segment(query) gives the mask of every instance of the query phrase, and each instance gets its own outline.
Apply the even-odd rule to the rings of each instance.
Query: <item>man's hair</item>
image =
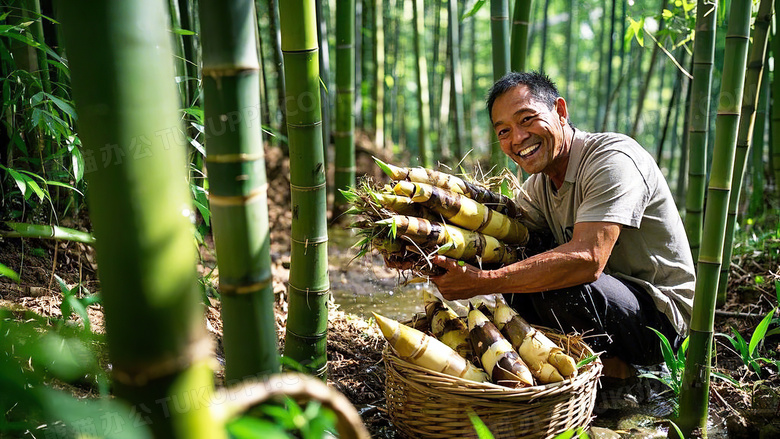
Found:
[[[497,81],[490,89],[487,96],[486,103],[489,116],[492,124],[492,110],[495,100],[505,93],[519,86],[524,85],[528,88],[534,99],[549,106],[551,110],[560,96],[558,89],[550,78],[546,75],[539,72],[532,71],[530,72],[510,72]]]

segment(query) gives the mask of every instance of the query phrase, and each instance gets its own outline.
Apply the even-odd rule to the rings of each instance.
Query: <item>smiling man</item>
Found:
[[[487,293],[503,293],[508,303],[532,323],[583,333],[595,351],[604,351],[605,374],[621,378],[631,374],[628,364],[647,365],[662,362],[659,338],[649,327],[660,331],[677,347],[688,330],[695,280],[693,263],[683,225],[667,184],[652,157],[633,139],[617,133],[589,133],[578,130],[570,123],[567,104],[547,76],[537,73],[510,73],[492,86],[487,101],[487,108],[503,152],[531,175],[516,198],[523,213],[521,219],[530,230],[552,233],[558,247],[496,270],[482,270],[438,255],[434,262],[448,272],[432,279],[446,299],[459,299]]]

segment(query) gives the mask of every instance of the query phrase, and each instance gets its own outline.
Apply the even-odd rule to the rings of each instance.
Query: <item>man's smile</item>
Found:
[[[538,150],[541,145],[541,141],[536,143],[526,148],[519,151],[517,155],[522,158],[526,158],[533,154]]]

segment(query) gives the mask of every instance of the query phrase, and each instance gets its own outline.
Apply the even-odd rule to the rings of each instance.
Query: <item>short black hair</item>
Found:
[[[558,89],[554,83],[546,74],[540,72],[532,71],[530,72],[511,72],[507,74],[500,79],[490,88],[486,101],[487,108],[491,123],[493,122],[492,113],[492,108],[496,99],[505,93],[519,86],[524,85],[528,88],[532,96],[537,100],[548,105],[551,110],[560,96]]]

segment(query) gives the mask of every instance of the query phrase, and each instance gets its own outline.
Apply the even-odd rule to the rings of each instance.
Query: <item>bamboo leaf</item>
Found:
[[[669,341],[664,334],[653,328],[649,327],[653,332],[655,332],[660,339],[661,348],[663,357],[666,364],[671,370],[672,374],[676,375],[679,371],[676,357]]]
[[[20,280],[18,274],[8,267],[2,264],[0,264],[0,277],[7,277],[18,283]]]
[[[289,438],[282,428],[272,422],[255,418],[248,416],[244,416],[227,424],[227,430],[231,436],[237,439],[285,439]]]
[[[48,93],[43,94],[50,99],[54,104],[64,112],[70,116],[74,121],[77,120],[77,115],[75,109],[72,105],[61,99],[55,96]]]
[[[471,411],[468,414],[470,420],[475,429],[478,439],[493,439],[494,437],[488,428],[475,412]]]
[[[185,36],[196,35],[196,33],[192,31],[180,28],[174,28],[173,27],[172,32],[177,35],[181,35]]]
[[[62,187],[73,190],[83,196],[85,195],[80,191],[74,187],[68,184],[60,182],[48,180],[46,182],[47,185],[50,185]]]
[[[82,154],[80,148],[74,146],[71,152],[72,154],[71,159],[74,178],[77,183],[83,180],[84,174],[84,162]]]
[[[721,372],[715,371],[714,370],[710,372],[714,376],[735,386],[736,387],[741,389],[742,387],[740,383],[729,375]]]
[[[36,182],[31,179],[27,182],[28,185],[38,197],[39,201],[43,201],[45,197],[46,196],[44,192]]]
[[[14,180],[21,192],[24,198],[27,199],[27,189],[26,178],[21,174],[15,170],[10,168],[7,168],[0,164],[0,167],[8,172]]]
[[[592,362],[599,358],[599,355],[593,354],[595,355],[590,355],[579,361],[576,366],[578,370],[579,369],[584,366],[591,363]]]
[[[773,308],[763,319],[759,324],[751,337],[751,339],[748,348],[748,355],[752,358],[756,349],[758,345],[764,338],[766,334],[769,325],[774,315],[777,308]]]
[[[460,20],[461,21],[463,21],[467,18],[474,16],[481,8],[486,2],[486,0],[477,0],[472,8],[468,11],[464,13]]]

